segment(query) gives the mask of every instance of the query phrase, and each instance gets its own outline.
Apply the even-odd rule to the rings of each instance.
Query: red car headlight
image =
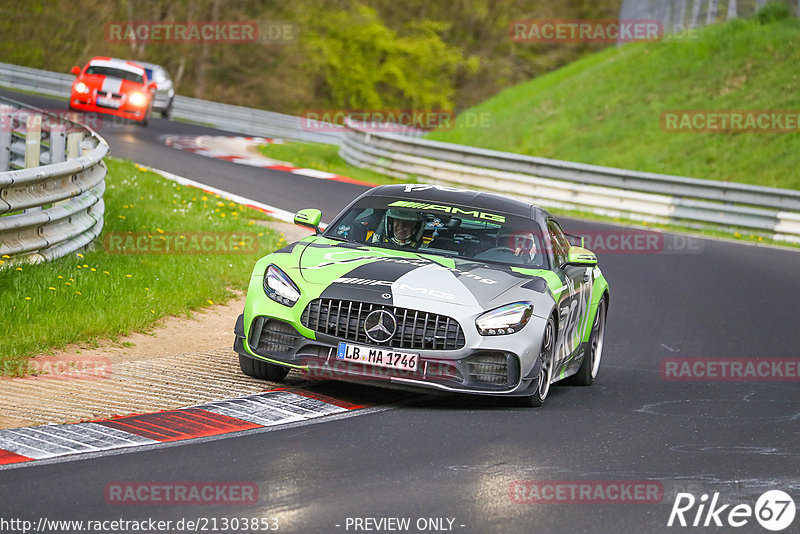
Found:
[[[85,94],[89,92],[89,88],[82,82],[77,82],[74,87],[74,88],[76,92],[81,94]]]
[[[147,97],[143,93],[135,92],[130,95],[129,99],[129,103],[134,106],[144,106],[147,101]]]

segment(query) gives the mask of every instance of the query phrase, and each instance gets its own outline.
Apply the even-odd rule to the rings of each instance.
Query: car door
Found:
[[[558,275],[563,284],[560,289],[560,294],[555,295],[558,308],[559,322],[559,328],[556,347],[556,371],[560,371],[564,363],[569,361],[579,353],[581,339],[586,325],[592,281],[590,268],[566,265],[570,245],[560,225],[553,219],[547,219],[547,226],[552,254],[553,271]]]

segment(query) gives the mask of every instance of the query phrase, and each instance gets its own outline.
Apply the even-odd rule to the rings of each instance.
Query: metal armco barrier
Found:
[[[340,155],[350,163],[401,178],[421,177],[427,181],[487,189],[519,197],[543,206],[586,211],[603,215],[695,227],[712,227],[724,230],[747,229],[779,240],[800,242],[800,191],[641,172],[540,158],[420,139],[415,136],[370,131],[351,121],[340,131],[314,131],[300,117],[177,96],[173,116],[248,135],[340,144]],[[74,76],[0,63],[0,85],[68,98]],[[13,153],[19,158],[20,150],[18,143]]]
[[[252,136],[277,137],[303,141],[333,144],[341,144],[344,130],[328,124],[326,128],[311,127],[301,117],[181,96],[175,96],[172,117],[209,125],[216,128]],[[64,98],[66,103],[70,96],[71,86],[75,76],[3,63],[0,63],[0,86],[38,92],[52,96]]]
[[[0,255],[8,255],[15,261],[41,262],[61,257],[87,245],[99,235],[103,226],[105,179],[107,172],[103,159],[108,152],[108,145],[102,138],[84,126],[10,100],[0,99]]]
[[[515,196],[543,206],[584,211],[610,216],[695,227],[710,226],[721,229],[746,229],[765,234],[777,240],[800,242],[800,191],[647,173],[539,158],[371,131],[354,121],[348,121],[346,134],[339,153],[348,163],[404,179],[420,177],[429,182],[481,188]]]

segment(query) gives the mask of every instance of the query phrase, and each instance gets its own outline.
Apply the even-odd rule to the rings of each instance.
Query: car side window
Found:
[[[548,230],[555,260],[555,266],[560,266],[567,262],[568,256],[569,244],[559,224],[550,218],[547,222]]]

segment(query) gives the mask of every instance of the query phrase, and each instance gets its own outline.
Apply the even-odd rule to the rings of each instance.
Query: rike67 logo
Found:
[[[764,528],[771,531],[781,531],[792,525],[796,512],[795,503],[790,495],[780,490],[771,490],[762,494],[757,500],[754,507],[749,504],[741,503],[736,505],[719,503],[720,494],[715,491],[709,502],[709,494],[704,494],[698,499],[690,493],[678,493],[670,514],[667,526],[718,527],[727,526],[737,528],[750,524],[753,518]]]

